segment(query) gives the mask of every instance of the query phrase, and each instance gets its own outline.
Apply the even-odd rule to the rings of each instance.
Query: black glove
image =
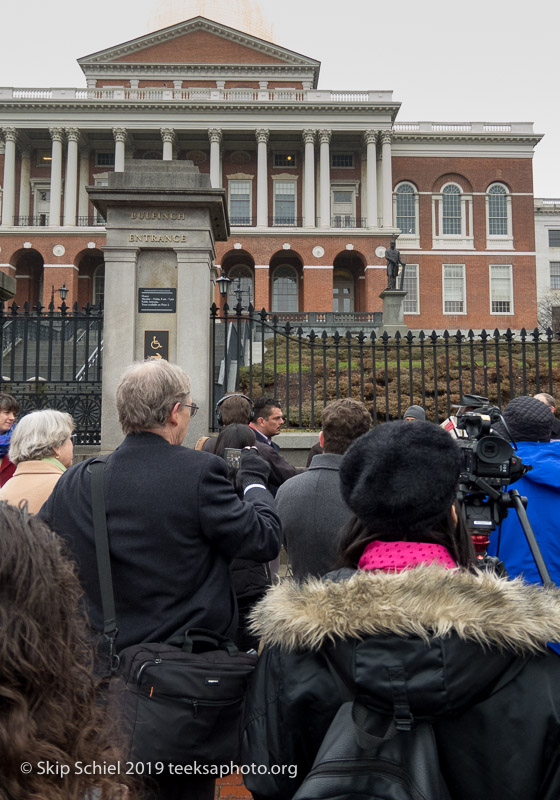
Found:
[[[267,461],[260,456],[255,448],[251,447],[242,449],[241,454],[241,464],[237,474],[236,482],[238,487],[242,490],[246,489],[250,484],[258,484],[266,486],[270,471],[270,466]]]

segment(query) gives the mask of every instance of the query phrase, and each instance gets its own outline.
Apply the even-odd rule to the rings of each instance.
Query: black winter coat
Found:
[[[560,641],[560,592],[509,581],[488,574],[446,570],[438,566],[422,566],[398,573],[338,571],[322,581],[310,579],[302,585],[288,580],[271,590],[252,613],[265,646],[251,687],[245,728],[243,763],[261,765],[283,774],[248,774],[245,779],[256,800],[290,800],[311,767],[320,743],[343,699],[321,653],[327,648],[341,675],[376,710],[391,716],[393,708],[388,668],[396,666],[404,668],[410,707],[415,718],[432,720],[440,759],[440,768],[454,800],[557,800],[560,796],[560,658],[546,647],[546,641]]]
[[[118,630],[118,649],[145,641],[162,641],[191,627],[203,627],[231,637],[237,629],[237,607],[230,574],[230,563],[235,556],[267,562],[279,552],[281,527],[272,496],[265,489],[253,488],[240,500],[228,478],[225,461],[215,456],[168,443],[163,437],[152,433],[128,435],[108,461],[105,473],[105,497]],[[71,467],[62,476],[38,515],[67,541],[85,593],[90,621],[95,632],[104,630],[92,522],[89,460]]]

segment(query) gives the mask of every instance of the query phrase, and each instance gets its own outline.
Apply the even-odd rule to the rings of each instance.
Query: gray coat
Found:
[[[320,576],[333,569],[338,551],[339,532],[349,519],[352,513],[342,498],[339,483],[339,469],[343,456],[338,454],[324,453],[313,457],[308,471],[292,478],[279,487],[276,497],[277,510],[282,522],[284,545],[287,549],[295,578],[302,578],[309,574]]]

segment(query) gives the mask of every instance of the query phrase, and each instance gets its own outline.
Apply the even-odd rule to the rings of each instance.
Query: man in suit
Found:
[[[287,480],[301,473],[302,470],[291,465],[279,453],[281,447],[273,441],[273,437],[279,434],[284,423],[282,412],[279,401],[271,397],[259,397],[253,404],[253,419],[250,423],[250,427],[254,430],[258,444],[265,445],[265,447],[259,447],[259,454],[268,461],[271,468],[269,479],[269,489],[275,496],[279,486]]]
[[[205,628],[230,637],[237,629],[237,609],[228,565],[235,556],[266,562],[274,558],[280,550],[280,525],[272,496],[265,487],[269,468],[253,449],[243,450],[239,475],[244,495],[241,501],[228,478],[225,462],[213,455],[181,447],[196,406],[192,401],[189,378],[181,368],[164,360],[139,362],[127,369],[117,390],[117,410],[125,439],[109,458],[105,470],[105,500],[118,630],[117,651],[142,641],[164,641],[191,628]],[[94,541],[91,500],[91,479],[88,460],[73,466],[62,477],[38,515],[67,541],[84,589],[91,626],[102,638],[103,620]],[[164,776],[160,778],[158,800],[208,800],[213,797],[214,778],[190,776]]]
[[[322,411],[322,430],[319,435],[320,444],[323,448],[323,453],[314,455],[308,471],[287,481],[280,487],[276,496],[277,507],[282,523],[283,537],[295,578],[299,580],[308,575],[320,576],[334,568],[337,555],[340,531],[352,515],[342,498],[339,483],[339,470],[343,455],[352,442],[370,429],[372,422],[371,416],[364,404],[354,399],[347,398],[334,401],[327,405]]]

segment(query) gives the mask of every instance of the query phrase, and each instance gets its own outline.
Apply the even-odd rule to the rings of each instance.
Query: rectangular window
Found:
[[[404,299],[403,310],[404,314],[419,314],[419,296],[418,291],[419,287],[418,274],[418,264],[406,264],[404,278],[403,290],[408,292]]]
[[[274,225],[296,225],[296,183],[293,181],[274,181]]]
[[[466,313],[465,287],[465,265],[443,265],[443,312],[449,314],[462,314]]]
[[[550,261],[550,289],[560,289],[560,261]]]
[[[490,288],[491,314],[511,314],[513,309],[512,276],[512,270],[511,265],[490,265]]]
[[[353,168],[354,164],[354,158],[352,153],[331,153],[331,167],[336,168]]]
[[[96,151],[96,166],[114,166],[115,162],[115,153],[110,151]]]
[[[560,247],[560,230],[549,230],[548,235],[549,233],[549,247]]]
[[[273,162],[274,167],[288,168],[292,167],[296,167],[296,157],[295,153],[274,153]]]
[[[249,226],[252,224],[251,215],[251,181],[247,180],[231,180],[229,183],[229,189],[230,221],[231,225],[244,226]]]

